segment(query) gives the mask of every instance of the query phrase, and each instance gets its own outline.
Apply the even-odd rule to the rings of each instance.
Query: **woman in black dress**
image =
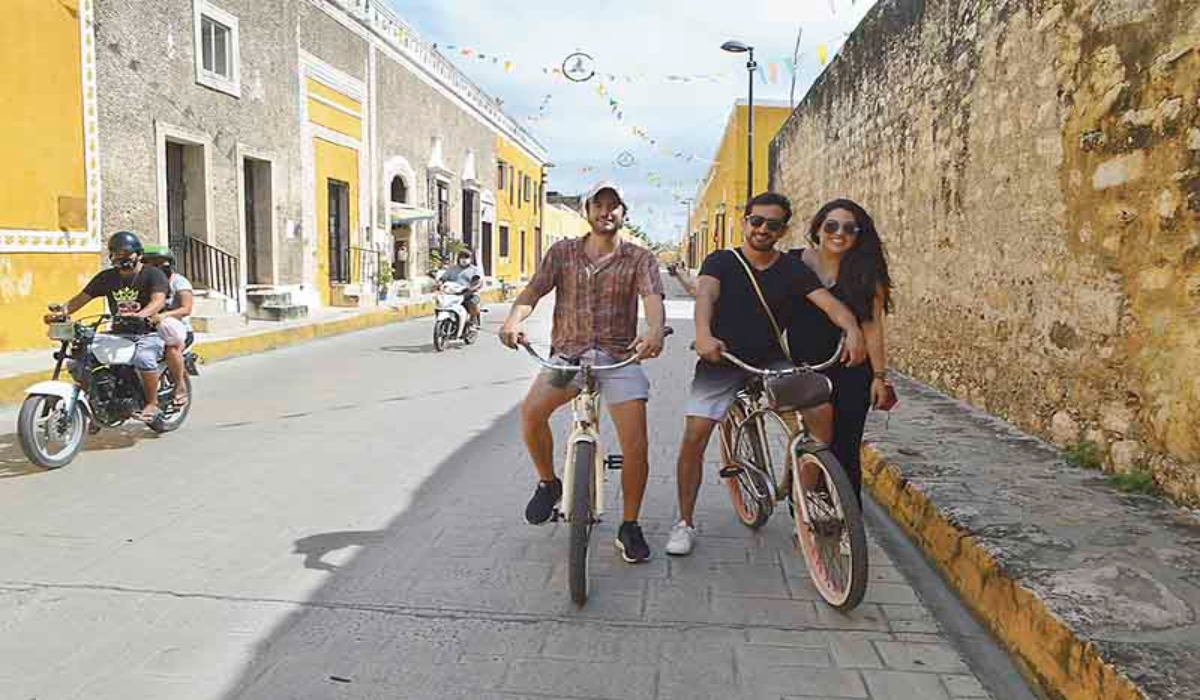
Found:
[[[887,377],[884,335],[884,315],[891,312],[891,283],[885,250],[872,218],[859,204],[846,199],[836,199],[821,207],[810,223],[808,235],[810,247],[790,250],[818,275],[829,290],[855,313],[866,339],[869,361],[853,368],[836,365],[825,372],[833,384],[832,402],[835,414],[835,434],[831,450],[846,470],[861,501],[862,474],[860,452],[867,412],[872,407],[887,406],[891,389]],[[832,355],[841,334],[824,313],[806,300],[799,300],[787,333],[794,361],[812,364],[822,362]]]

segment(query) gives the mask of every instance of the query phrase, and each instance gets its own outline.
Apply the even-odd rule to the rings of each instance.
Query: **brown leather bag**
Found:
[[[832,393],[832,382],[824,375],[810,370],[806,370],[791,374],[770,378],[763,382],[768,400],[772,408],[778,411],[790,411],[814,407],[829,401]],[[733,253],[742,265],[757,295],[778,342],[786,357],[791,361],[791,355],[786,336],[778,324],[765,298],[749,264],[738,250]]]

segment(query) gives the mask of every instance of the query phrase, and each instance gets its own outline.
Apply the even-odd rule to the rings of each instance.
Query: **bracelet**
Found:
[[[874,378],[884,380],[886,381],[887,377],[887,371],[878,371],[874,373]]]

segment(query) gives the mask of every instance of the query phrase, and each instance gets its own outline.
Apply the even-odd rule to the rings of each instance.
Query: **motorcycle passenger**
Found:
[[[158,314],[165,306],[169,285],[166,277],[161,271],[142,262],[143,244],[133,232],[119,231],[110,238],[107,247],[112,267],[99,273],[74,297],[65,304],[51,304],[45,320],[46,324],[64,321],[95,298],[106,297],[115,324],[117,318],[126,319],[125,323],[134,326],[136,346],[133,363],[142,380],[145,407],[135,418],[150,423],[162,415],[157,396],[159,382],[158,365],[163,353],[164,345],[162,338],[149,328],[148,319]],[[140,319],[140,323],[130,321]]]
[[[182,408],[189,400],[185,375],[184,351],[194,337],[189,319],[193,305],[193,286],[185,276],[174,271],[175,259],[174,253],[166,246],[155,245],[146,247],[143,259],[146,264],[157,268],[167,277],[169,288],[164,310],[150,319],[165,344],[165,357],[175,388],[172,404],[176,408]]]
[[[480,327],[480,297],[478,293],[483,285],[482,273],[478,266],[473,264],[473,252],[467,248],[463,248],[457,255],[456,264],[447,268],[443,273],[441,278],[442,282],[455,282],[463,285],[467,289],[464,293],[464,304],[470,315],[471,321],[476,327]]]

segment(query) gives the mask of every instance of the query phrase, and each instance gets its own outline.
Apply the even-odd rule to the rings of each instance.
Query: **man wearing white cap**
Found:
[[[533,278],[517,298],[500,332],[501,342],[514,349],[523,338],[522,324],[542,297],[556,291],[552,336],[552,353],[567,362],[585,356],[599,364],[616,363],[634,353],[641,359],[656,357],[662,351],[665,319],[662,281],[652,252],[621,240],[618,235],[628,210],[619,187],[604,181],[591,189],[583,205],[591,228],[589,235],[557,242],[549,250]],[[648,476],[646,405],[649,395],[649,379],[640,365],[634,364],[621,369],[596,373],[597,381],[613,421],[624,456],[622,476],[624,518],[615,543],[625,561],[633,564],[649,560],[650,550],[637,522]],[[578,394],[578,377],[547,371],[538,375],[521,407],[522,434],[540,480],[526,510],[526,520],[532,524],[546,523],[562,496],[562,482],[555,476],[553,438],[548,422],[551,414]],[[648,329],[638,336],[638,297],[644,305]]]

